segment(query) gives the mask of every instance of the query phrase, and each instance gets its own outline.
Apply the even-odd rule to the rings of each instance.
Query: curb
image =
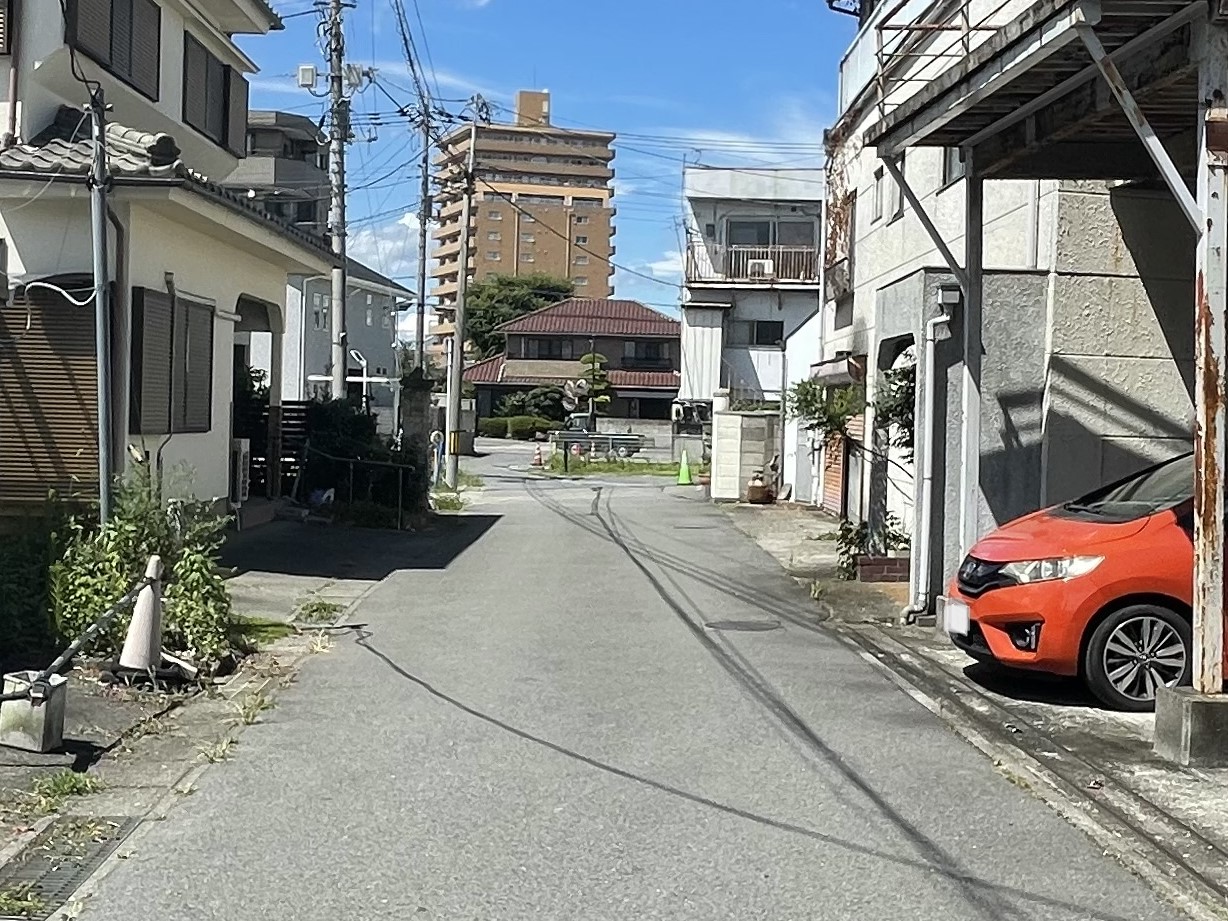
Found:
[[[1057,770],[1013,741],[992,718],[995,712],[1009,715],[1009,710],[972,688],[963,689],[975,704],[960,699],[960,694],[951,687],[954,680],[927,674],[918,655],[874,625],[848,625],[830,619],[826,625],[840,641],[882,672],[912,699],[945,722],[956,734],[987,756],[996,768],[1090,837],[1096,844],[1195,921],[1225,921],[1228,917],[1228,889],[1197,867],[1191,857],[1165,845],[1147,830],[1167,824],[1169,829],[1193,839],[1201,836],[1151,804],[1148,811],[1141,797],[1104,775],[1033,727],[1032,733],[1059,750],[1053,757],[1068,768]],[[1082,783],[1072,776],[1084,771],[1094,775]],[[1224,862],[1215,860],[1212,850],[1211,869]]]

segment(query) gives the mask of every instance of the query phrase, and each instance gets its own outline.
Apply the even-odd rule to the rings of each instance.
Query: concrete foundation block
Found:
[[[1207,767],[1228,767],[1228,695],[1202,695],[1188,688],[1161,688],[1157,694],[1154,739],[1154,749],[1159,756],[1184,766]]]
[[[40,753],[52,752],[62,747],[67,689],[67,678],[54,674],[48,680],[50,694],[44,699],[24,699],[0,703],[0,745]],[[3,682],[3,694],[26,691],[39,673],[30,671],[5,674]]]

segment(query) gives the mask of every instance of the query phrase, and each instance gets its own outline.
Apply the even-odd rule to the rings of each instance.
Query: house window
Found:
[[[783,321],[753,321],[752,338],[752,344],[756,346],[777,346],[784,336]]]
[[[322,295],[318,292],[313,295],[313,304],[317,307],[321,306],[322,302]]]
[[[368,327],[372,327],[374,324],[374,312],[372,308],[368,307],[365,313],[365,322]]]
[[[628,361],[647,361],[656,362],[662,360],[666,357],[664,353],[664,344],[657,341],[642,341],[626,340],[624,344],[624,359]]]
[[[521,242],[530,244],[535,242],[535,238],[534,234],[530,233],[521,233]]]
[[[501,261],[501,253],[498,251],[487,251],[486,257],[488,261]]]
[[[295,223],[306,224],[316,223],[316,202],[308,200],[296,203],[295,208]]]
[[[501,232],[496,230],[488,231],[487,237],[488,241],[501,241]]]
[[[372,305],[374,301],[373,294],[366,294],[366,301],[367,305]]]
[[[574,219],[574,223],[578,225],[589,224],[589,215],[576,215]]]
[[[588,237],[585,235],[577,235],[575,238],[575,243],[578,245],[586,245],[588,242]]]
[[[503,221],[503,215],[501,211],[493,209],[488,211],[488,219],[494,221]]]
[[[117,77],[153,101],[159,100],[160,84],[160,7],[152,0],[68,0],[66,11],[66,42],[96,61]],[[246,148],[246,123],[239,142]],[[8,42],[8,30],[5,28],[4,43]]]
[[[531,359],[556,360],[571,360],[573,356],[573,345],[571,340],[561,339],[530,339],[524,340],[524,356]]]
[[[207,50],[204,45],[185,31],[182,110],[185,122],[220,145],[241,156],[246,146],[245,140],[248,111],[248,85],[246,79],[233,68],[222,63]]]
[[[531,263],[535,261],[535,257],[533,253],[520,253],[520,262]]]
[[[578,266],[585,265],[589,265],[589,259],[588,255],[577,255],[574,259],[574,264]]]
[[[144,288],[133,288],[131,359],[130,417],[132,434],[168,434],[209,432],[212,421],[214,327],[214,309],[208,305]]]
[[[572,280],[573,285],[576,287],[583,287],[588,285],[588,279],[585,277],[574,277]]]
[[[961,149],[957,147],[943,148],[942,179],[942,187],[957,181],[965,176],[966,170]]]
[[[884,188],[885,180],[883,167],[878,167],[874,173],[874,180],[872,204],[873,204],[872,220],[877,221],[882,219],[884,215],[884,197],[885,193]]]
[[[728,243],[732,246],[764,247],[771,246],[772,222],[766,220],[744,221],[731,220],[728,224]]]

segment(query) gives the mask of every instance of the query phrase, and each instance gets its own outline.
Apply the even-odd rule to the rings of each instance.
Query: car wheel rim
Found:
[[[1108,636],[1103,657],[1104,672],[1112,686],[1120,693],[1131,700],[1144,701],[1153,700],[1159,687],[1174,687],[1185,673],[1187,658],[1186,644],[1174,626],[1158,616],[1145,615],[1124,621]]]

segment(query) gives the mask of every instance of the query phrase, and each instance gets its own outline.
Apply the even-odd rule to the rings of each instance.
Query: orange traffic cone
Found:
[[[531,466],[538,467],[542,467],[544,464],[542,454],[541,446],[537,444],[535,451]]]

